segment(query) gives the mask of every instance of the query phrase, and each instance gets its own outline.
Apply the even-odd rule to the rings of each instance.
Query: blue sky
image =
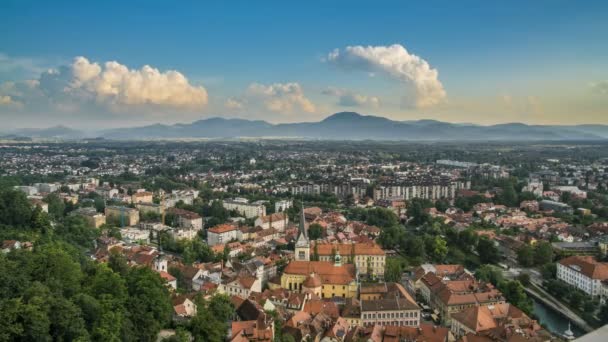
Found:
[[[0,82],[0,112],[13,127],[57,124],[118,126],[158,122],[186,122],[210,116],[241,117],[275,122],[314,121],[338,111],[349,110],[404,120],[431,118],[445,121],[489,124],[514,121],[545,124],[608,123],[608,1],[439,1],[417,2],[395,1],[206,1],[186,2],[164,1],[4,1],[0,2]],[[108,88],[108,61],[115,61],[133,72],[124,74]],[[159,71],[138,95],[133,87],[141,83],[140,72],[146,64]],[[74,61],[79,56],[86,58],[85,70],[96,70],[91,79],[74,73]],[[40,80],[43,73],[64,67],[51,84],[22,82]],[[185,88],[164,74],[173,69],[188,80]],[[336,48],[339,54],[333,59],[327,58]]]

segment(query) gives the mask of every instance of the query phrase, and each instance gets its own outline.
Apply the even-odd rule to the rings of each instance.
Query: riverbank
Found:
[[[594,330],[590,325],[574,312],[566,306],[541,288],[528,286],[524,288],[527,294],[537,301],[541,302],[542,304],[551,309],[565,318],[581,329],[585,332],[590,332]],[[561,332],[565,331],[567,327],[565,327]]]

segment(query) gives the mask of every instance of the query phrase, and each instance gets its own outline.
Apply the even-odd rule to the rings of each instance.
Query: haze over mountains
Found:
[[[608,139],[608,125],[580,125],[566,126],[544,125],[528,125],[520,123],[513,123],[484,126],[472,124],[457,124],[431,120],[403,121],[395,121],[383,117],[363,115],[353,112],[341,112],[332,115],[319,122],[279,124],[272,124],[265,121],[238,119],[213,118],[200,120],[187,124],[162,125],[158,124],[138,127],[111,129],[88,133],[63,126],[58,126],[45,129],[20,129],[2,133],[9,137],[51,138],[72,139],[100,137],[108,139],[135,139],[139,140],[154,139],[208,138],[269,137],[342,140],[394,140],[427,141],[482,141],[486,140],[499,141],[543,140],[597,140]]]

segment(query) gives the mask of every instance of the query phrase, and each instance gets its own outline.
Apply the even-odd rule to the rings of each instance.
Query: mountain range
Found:
[[[529,125],[521,123],[511,123],[486,126],[471,124],[457,124],[431,120],[397,121],[382,117],[369,115],[363,115],[353,112],[339,112],[317,122],[274,124],[258,120],[212,118],[200,120],[187,124],[179,124],[169,125],[159,124],[137,127],[111,129],[88,133],[63,126],[59,126],[43,129],[20,129],[4,133],[14,137],[76,139],[82,138],[101,137],[108,139],[129,140],[199,138],[220,138],[263,137],[344,140],[392,140],[415,141],[484,141],[561,140],[599,140],[608,139],[608,125]]]

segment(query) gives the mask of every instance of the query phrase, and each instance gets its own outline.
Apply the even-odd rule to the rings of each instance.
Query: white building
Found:
[[[247,218],[252,218],[266,215],[266,209],[264,205],[259,203],[249,203],[247,199],[241,198],[236,198],[232,200],[223,200],[223,207],[228,210],[235,210],[240,214]]]
[[[412,301],[402,297],[400,298],[386,298],[371,300],[365,300],[361,301],[361,316],[363,326],[378,325],[391,325],[417,327],[420,325],[420,307]]]
[[[262,216],[258,217],[255,221],[255,227],[259,226],[266,230],[267,229],[273,228],[281,232],[284,231],[288,224],[289,220],[288,215],[282,212],[278,212],[270,215]]]
[[[142,242],[149,243],[150,232],[146,230],[141,229],[132,227],[128,227],[120,230],[120,234],[121,232],[122,240],[128,243],[138,242]]]
[[[594,257],[588,256],[572,256],[560,260],[557,264],[557,278],[581,290],[591,296],[598,296],[602,297],[606,292],[606,280],[608,280],[608,263],[596,261]]]
[[[276,202],[275,203],[275,212],[281,212],[285,211],[293,206],[293,200],[281,200]]]
[[[239,230],[235,226],[226,224],[222,224],[209,229],[208,228],[207,235],[207,242],[209,246],[213,246],[227,243],[234,240],[238,239]]]

